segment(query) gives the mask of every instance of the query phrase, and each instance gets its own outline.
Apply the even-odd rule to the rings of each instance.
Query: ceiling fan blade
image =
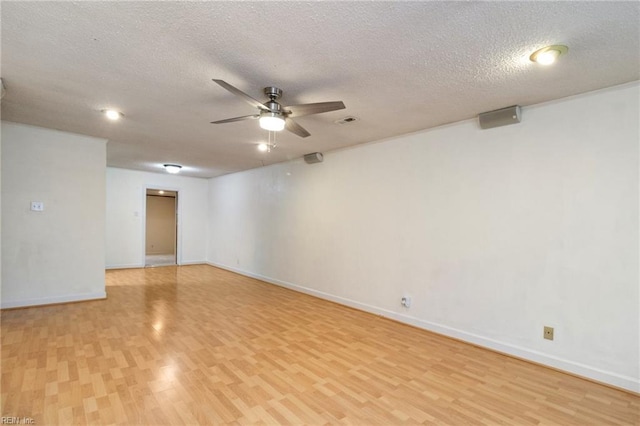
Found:
[[[332,102],[327,102],[313,103],[298,105],[289,106],[285,107],[285,111],[290,111],[289,117],[298,117],[308,115],[322,113],[343,109],[346,107],[342,101],[334,101]]]
[[[310,133],[305,129],[293,120],[290,118],[286,118],[285,121],[285,128],[289,131],[303,138],[310,136]]]
[[[220,124],[233,122],[251,119],[256,119],[260,117],[259,113],[254,115],[251,115],[243,116],[232,118],[216,121],[212,121],[211,124]]]
[[[251,105],[265,111],[269,111],[271,110],[262,103],[255,99],[233,86],[229,84],[222,80],[212,79],[215,82],[230,92],[238,96]]]

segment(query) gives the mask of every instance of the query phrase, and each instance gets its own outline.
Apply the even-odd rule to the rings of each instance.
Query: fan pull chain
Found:
[[[272,131],[268,131],[268,139],[267,152],[271,153],[271,149],[276,147],[276,132]]]

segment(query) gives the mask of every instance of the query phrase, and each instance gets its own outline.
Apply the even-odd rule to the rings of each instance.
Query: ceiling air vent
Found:
[[[352,123],[359,120],[358,118],[352,116],[348,116],[341,119],[335,121],[334,123],[340,125]]]

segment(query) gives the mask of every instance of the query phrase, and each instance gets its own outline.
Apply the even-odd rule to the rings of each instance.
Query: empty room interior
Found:
[[[1,1],[1,238],[1,418],[1,424],[245,424],[640,425],[640,279],[639,274],[640,2],[297,2],[57,2]]]

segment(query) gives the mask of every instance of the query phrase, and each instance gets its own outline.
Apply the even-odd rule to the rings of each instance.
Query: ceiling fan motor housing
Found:
[[[264,104],[271,112],[276,113],[281,113],[282,111],[281,105],[277,102],[272,100],[268,102],[267,102]]]
[[[264,88],[264,94],[272,100],[279,99],[282,95],[282,90],[276,87],[269,86]]]

